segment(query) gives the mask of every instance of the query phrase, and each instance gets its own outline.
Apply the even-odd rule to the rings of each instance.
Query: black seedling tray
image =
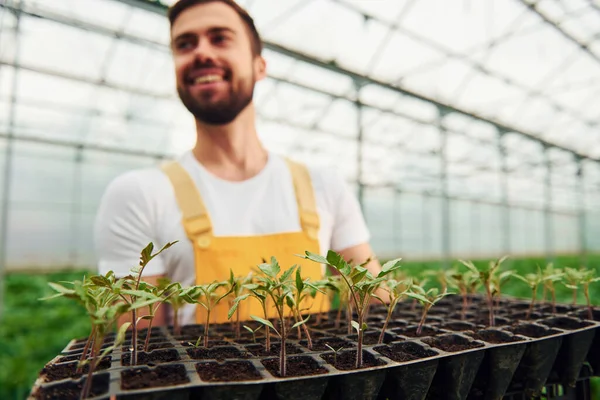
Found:
[[[536,309],[535,320],[518,322],[512,318],[527,309],[528,302],[503,299],[498,310],[498,327],[488,328],[481,322],[487,320],[483,298],[474,298],[473,315],[464,321],[455,318],[460,312],[460,298],[452,296],[443,300],[427,321],[423,336],[414,337],[415,325],[420,316],[418,310],[413,312],[411,303],[400,304],[385,334],[383,344],[372,343],[379,335],[386,314],[380,308],[373,307],[368,320],[369,328],[365,334],[364,357],[367,368],[345,370],[332,365],[333,352],[322,345],[327,342],[335,349],[345,346],[337,355],[337,359],[354,358],[356,347],[356,335],[348,335],[343,320],[341,332],[333,326],[334,313],[328,313],[318,327],[312,326],[314,349],[310,352],[304,340],[297,341],[296,329],[289,332],[288,371],[300,364],[308,365],[316,375],[277,377],[276,370],[270,372],[266,365],[278,365],[278,355],[261,355],[257,351],[264,348],[263,332],[257,332],[257,345],[251,344],[251,335],[245,334],[242,341],[235,343],[230,323],[211,326],[212,335],[207,349],[193,346],[203,329],[201,325],[184,326],[180,337],[173,337],[170,328],[153,328],[152,346],[158,348],[148,353],[140,353],[140,364],[134,368],[126,365],[131,354],[126,344],[115,349],[103,365],[104,369],[93,373],[94,399],[174,399],[383,399],[500,399],[506,394],[521,393],[525,396],[536,396],[549,381],[573,388],[580,378],[584,362],[589,375],[599,375],[600,323],[580,318],[586,316],[587,308],[562,306],[556,315],[550,315],[542,305]],[[47,364],[32,389],[29,399],[50,398],[77,398],[85,377],[66,378],[49,381],[54,369],[64,366],[75,368],[85,340],[72,340],[60,355]],[[248,374],[249,379],[240,381],[210,381],[211,367],[217,370],[212,374],[227,379],[237,379],[236,375]],[[142,385],[158,385],[126,389],[122,384],[131,384],[144,374],[152,377]],[[169,371],[179,384],[159,384]],[[272,335],[272,348],[279,342]],[[54,392],[56,397],[43,397]],[[143,343],[145,332],[138,340]],[[71,393],[63,391],[72,387]]]

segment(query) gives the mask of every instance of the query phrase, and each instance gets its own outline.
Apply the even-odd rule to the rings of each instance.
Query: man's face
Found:
[[[230,123],[251,102],[255,83],[266,76],[264,58],[252,55],[249,33],[239,15],[228,5],[218,2],[212,2],[191,7],[182,12],[175,21],[171,29],[171,46],[174,58],[177,88],[180,97],[183,103],[196,119],[207,124],[220,125]]]

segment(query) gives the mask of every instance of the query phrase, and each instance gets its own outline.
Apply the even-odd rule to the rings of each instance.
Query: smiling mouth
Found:
[[[218,75],[204,75],[198,77],[193,80],[193,84],[201,84],[217,82],[223,81],[224,79],[222,76]]]

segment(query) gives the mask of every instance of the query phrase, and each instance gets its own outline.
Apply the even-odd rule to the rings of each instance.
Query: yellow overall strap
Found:
[[[319,223],[319,217],[317,211],[314,193],[308,169],[303,165],[286,158],[286,161],[291,173],[297,201],[301,227],[308,237],[315,240],[318,239]]]
[[[174,161],[161,165],[161,168],[169,178],[173,186],[176,199],[182,213],[182,222],[187,235],[190,240],[201,248],[205,248],[209,246],[212,233],[212,227],[210,219],[203,201],[189,173],[178,163],[178,162]]]

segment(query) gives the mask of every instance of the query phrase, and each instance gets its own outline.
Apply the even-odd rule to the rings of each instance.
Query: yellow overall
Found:
[[[254,236],[214,236],[210,219],[199,192],[186,170],[178,162],[168,162],[161,167],[171,181],[179,207],[182,212],[182,221],[184,229],[193,246],[196,277],[196,285],[227,280],[232,269],[234,276],[245,276],[265,260],[269,263],[272,255],[277,258],[282,271],[294,265],[301,265],[302,278],[309,278],[312,282],[323,278],[322,266],[313,262],[304,260],[296,255],[309,251],[316,253],[320,252],[318,236],[319,222],[313,189],[308,171],[303,165],[286,160],[291,173],[299,212],[301,231]],[[240,320],[247,320],[253,315],[263,318],[264,313],[258,300],[250,298],[240,303]],[[329,310],[329,300],[320,298],[324,294],[318,293],[315,299],[310,298],[303,306],[311,312],[325,311]],[[216,308],[211,311],[211,322],[226,322],[229,306],[224,298]],[[203,324],[206,320],[205,307],[196,306],[196,321]],[[268,317],[276,317],[275,310],[270,308]]]

